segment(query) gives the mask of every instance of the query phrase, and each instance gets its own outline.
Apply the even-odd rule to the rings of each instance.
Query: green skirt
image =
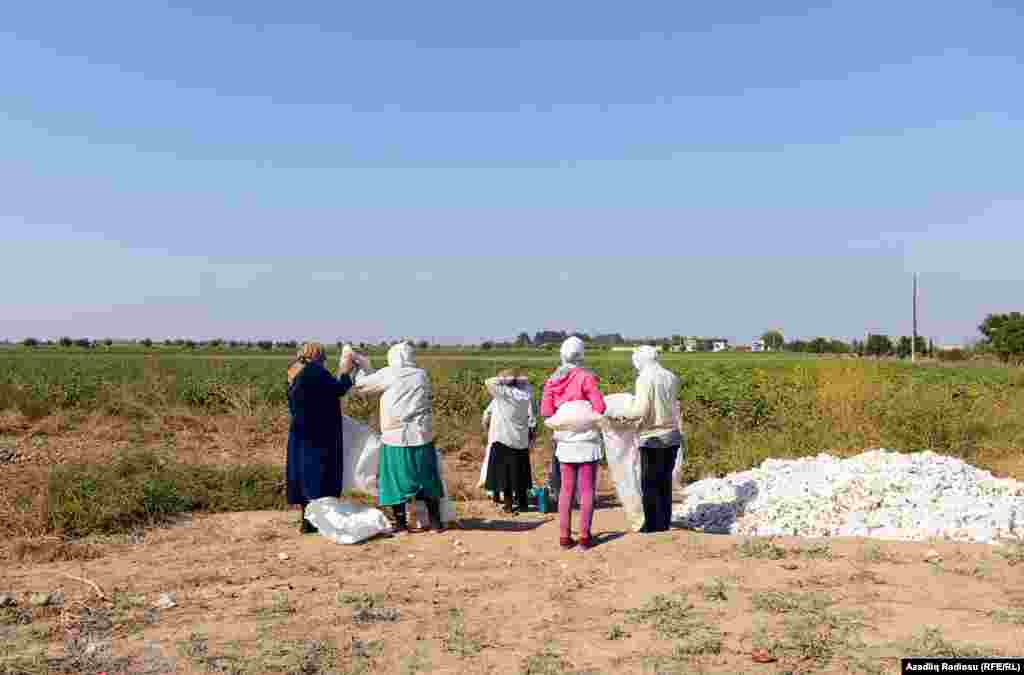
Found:
[[[425,497],[440,498],[444,496],[442,484],[439,477],[436,451],[432,442],[419,446],[403,447],[384,444],[380,449],[378,482],[379,502],[380,506],[393,506],[405,503],[415,497]]]

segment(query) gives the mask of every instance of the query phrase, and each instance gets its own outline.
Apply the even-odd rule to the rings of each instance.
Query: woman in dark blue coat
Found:
[[[354,384],[350,378],[351,358],[343,359],[337,379],[324,366],[326,358],[323,348],[319,343],[308,343],[303,345],[299,358],[288,370],[288,403],[291,416],[287,454],[287,503],[300,505],[304,509],[309,502],[318,498],[339,496],[342,488],[342,436],[340,400]],[[302,533],[316,532],[303,516],[300,520]]]

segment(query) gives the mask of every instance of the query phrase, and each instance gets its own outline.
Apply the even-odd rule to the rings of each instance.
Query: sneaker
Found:
[[[301,521],[300,530],[302,535],[319,533],[316,527],[303,517]]]
[[[593,547],[592,539],[589,537],[584,538],[582,536],[579,541],[578,545],[575,550],[579,552],[583,552],[588,550]]]
[[[560,538],[560,544],[561,548],[566,550],[574,548],[577,542],[570,537],[568,538]]]

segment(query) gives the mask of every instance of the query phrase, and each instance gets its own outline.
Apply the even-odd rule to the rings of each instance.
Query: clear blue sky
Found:
[[[1016,2],[665,2],[373,3],[132,0],[89,3],[11,3],[0,23],[0,286],[0,336],[192,336],[377,339],[400,336],[473,341],[547,328],[639,334],[718,334],[744,341],[772,326],[795,336],[909,333],[910,272],[922,273],[922,333],[950,343],[972,336],[984,313],[1024,307],[1024,8]]]

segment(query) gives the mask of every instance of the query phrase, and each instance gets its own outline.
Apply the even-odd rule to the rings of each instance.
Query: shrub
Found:
[[[936,357],[941,361],[958,362],[968,360],[968,355],[964,350],[959,348],[955,348],[951,349],[942,349],[935,351]]]
[[[284,480],[282,468],[269,465],[245,465],[224,467],[186,464],[151,450],[132,450],[119,455],[109,464],[87,463],[58,466],[51,471],[48,483],[47,518],[49,529],[68,536],[83,536],[95,533],[117,533],[163,522],[175,514],[192,511],[215,512],[284,508],[285,504],[283,489]]]

